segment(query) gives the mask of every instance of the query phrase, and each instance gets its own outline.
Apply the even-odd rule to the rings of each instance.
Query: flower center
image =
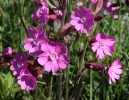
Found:
[[[34,44],[37,45],[38,45],[38,40],[34,40]]]
[[[23,62],[18,62],[17,65],[19,69],[23,64],[21,63]]]
[[[30,81],[30,77],[28,75],[26,78],[27,81]]]
[[[105,45],[102,43],[101,42],[100,47],[103,47]]]
[[[55,60],[57,57],[57,55],[53,53],[53,54],[50,55],[51,60]]]
[[[86,18],[81,18],[81,22],[85,22],[86,20]]]

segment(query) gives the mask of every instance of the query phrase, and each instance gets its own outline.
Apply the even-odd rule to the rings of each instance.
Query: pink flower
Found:
[[[110,13],[110,17],[111,15],[114,19],[118,19],[119,16],[115,14],[115,10],[116,11],[121,7],[117,6],[119,5],[113,6],[110,4],[112,3],[107,0],[106,5],[106,11]]]
[[[91,4],[94,5],[99,1],[97,0],[90,0]]]
[[[57,14],[55,15],[62,16],[63,15],[61,10],[55,10],[53,11]]]
[[[52,72],[56,72],[60,69],[58,68],[64,69],[68,66],[67,65],[70,61],[68,56],[66,56],[67,51],[66,46],[65,48],[61,42],[59,42],[55,43],[51,41],[49,41],[46,43],[42,44],[41,50],[42,48],[43,53],[39,55],[38,62],[40,65],[44,66],[44,70],[48,72],[50,72],[52,69]]]
[[[24,41],[25,45],[24,46],[25,50],[29,50],[30,55],[34,55],[32,56],[37,55],[41,53],[41,46],[40,45],[43,41],[44,38],[45,40],[46,32],[46,31],[42,29],[42,26],[39,26],[37,30],[35,27],[33,27],[28,29],[28,35],[32,38],[26,38]]]
[[[23,89],[25,89],[29,91],[30,90],[34,90],[36,87],[37,83],[36,82],[36,78],[29,73],[28,69],[24,69],[22,73],[21,71],[21,74],[17,77],[18,79],[18,84],[21,85],[21,89],[25,90]]]
[[[122,69],[119,68],[122,68],[122,65],[120,61],[119,60],[115,60],[112,64],[110,68],[109,67],[108,72],[109,80],[108,78],[109,84],[112,84],[112,82],[116,83],[116,79],[115,81],[116,78],[117,80],[120,79],[120,74],[122,74]]]
[[[33,20],[35,21],[39,21],[41,23],[39,24],[46,25],[49,19],[49,8],[45,6],[43,6],[39,8],[34,12]]]
[[[61,19],[60,21],[62,15],[63,15],[62,11],[60,10],[54,10],[55,14],[58,16],[56,20],[55,21],[55,22],[60,23],[61,23]]]
[[[92,29],[92,25],[94,25],[94,15],[93,15],[91,10],[88,8],[82,7],[81,9],[77,8],[74,10],[76,11],[71,14],[71,18],[72,18],[70,22],[74,27],[75,25],[75,28],[76,30],[81,32],[82,33],[86,33],[84,32],[88,31]]]
[[[28,65],[26,61],[27,61],[27,57],[29,57],[23,53],[25,52],[20,52],[13,57],[15,58],[11,60],[11,64],[10,69],[14,71],[14,73],[13,71],[14,76],[19,76],[22,70],[28,67],[26,66]]]
[[[105,55],[104,54],[111,56],[111,53],[115,52],[114,47],[114,46],[116,43],[113,36],[107,36],[107,34],[103,32],[102,34],[98,33],[96,37],[96,42],[92,43],[92,49],[95,53],[96,51],[96,56],[99,56],[100,59],[103,59]]]

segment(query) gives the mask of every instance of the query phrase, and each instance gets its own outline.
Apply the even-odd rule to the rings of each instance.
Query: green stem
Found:
[[[93,81],[92,78],[92,70],[90,70],[90,100],[92,100],[92,95],[93,97],[92,92]]]
[[[121,26],[120,22],[121,16],[120,18],[121,14],[121,0],[119,0],[120,4],[119,14],[118,17],[119,15],[118,20],[117,29],[119,32],[120,34],[120,26]]]
[[[48,87],[49,91],[50,100],[52,100],[52,83],[53,79],[51,79],[51,83]]]
[[[36,86],[35,93],[35,100],[38,100],[38,88]]]
[[[62,71],[61,73],[58,77],[58,95],[57,100],[61,100],[62,98]]]
[[[86,42],[85,41],[83,52],[81,57],[80,66],[80,70],[81,72],[83,65],[84,67],[84,59],[87,47],[88,43],[87,39]]]

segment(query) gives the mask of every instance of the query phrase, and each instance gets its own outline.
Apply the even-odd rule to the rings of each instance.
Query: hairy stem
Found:
[[[38,100],[38,88],[36,86],[35,93],[35,100]]]
[[[81,56],[80,66],[80,70],[81,70],[84,64],[84,59],[87,47],[88,43],[87,39],[86,42],[85,41],[83,52]]]
[[[85,82],[82,82],[81,88],[78,93],[76,100],[79,100],[80,97],[83,89],[85,85]]]
[[[62,72],[58,77],[58,99],[56,100],[61,100],[62,98]]]
[[[68,86],[69,74],[69,64],[68,67],[66,69],[66,85],[65,83],[66,87],[66,99],[64,100],[68,100],[68,94],[69,90],[68,92]],[[70,54],[74,40],[74,36],[72,34],[70,44],[68,47],[68,57],[70,57]]]
[[[90,70],[90,100],[92,100],[93,96],[92,98],[92,89],[93,83],[92,74],[92,70]]]
[[[49,92],[50,100],[52,100],[52,85],[51,83],[48,87]]]
[[[62,13],[63,11],[63,14],[61,20],[61,30],[65,23],[65,21],[67,10],[67,0],[65,0],[63,6],[62,10],[63,9]]]
[[[77,88],[78,85],[81,77],[81,75],[78,75],[76,82],[74,86],[73,92],[72,95],[72,100],[75,100],[75,96]]]

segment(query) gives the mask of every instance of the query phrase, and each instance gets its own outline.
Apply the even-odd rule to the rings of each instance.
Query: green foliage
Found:
[[[19,94],[18,96],[16,93],[20,91],[21,91],[21,90],[17,83],[15,79],[12,75],[13,74],[9,72],[5,74],[4,73],[0,73],[0,100],[13,100],[18,99]]]

